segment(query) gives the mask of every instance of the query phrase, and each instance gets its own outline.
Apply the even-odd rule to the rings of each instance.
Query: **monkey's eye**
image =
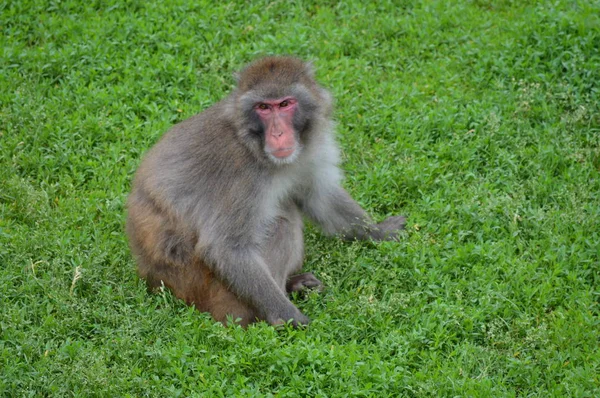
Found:
[[[269,109],[268,105],[263,103],[262,103],[258,105],[258,108],[262,110],[264,110]]]
[[[288,106],[289,105],[289,101],[287,100],[282,101],[279,105],[282,108],[284,108]]]

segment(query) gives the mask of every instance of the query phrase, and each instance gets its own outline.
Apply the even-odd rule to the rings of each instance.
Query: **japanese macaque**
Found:
[[[216,321],[227,322],[228,316],[244,325],[261,320],[276,325],[290,321],[294,326],[305,325],[310,321],[287,297],[289,292],[321,288],[321,282],[311,273],[293,275],[301,269],[304,255],[303,230],[303,215],[318,224],[326,234],[339,234],[346,239],[393,240],[404,226],[404,217],[394,216],[376,224],[340,185],[339,150],[334,138],[331,95],[314,80],[312,66],[293,57],[266,57],[250,64],[239,73],[236,89],[225,99],[201,113],[176,125],[148,152],[137,171],[128,201],[127,231],[131,248],[138,262],[138,272],[151,288],[166,286],[179,298],[202,311],[210,312]]]

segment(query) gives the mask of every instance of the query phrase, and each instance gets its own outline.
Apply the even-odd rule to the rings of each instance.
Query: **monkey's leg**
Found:
[[[241,318],[240,323],[244,326],[256,319],[255,311],[236,297],[216,278],[210,270],[193,252],[195,236],[187,230],[183,230],[181,225],[176,223],[152,201],[142,195],[137,195],[131,198],[127,227],[131,247],[137,258],[139,276],[146,281],[148,288],[155,292],[163,286],[171,290],[176,297],[204,312],[210,312],[216,321],[226,322],[228,314],[234,319]]]
[[[226,325],[228,324],[228,316],[234,323],[238,323],[245,328],[249,324],[259,320],[256,311],[237,297],[223,285],[224,284],[215,278],[213,278],[208,289],[209,295],[208,299],[204,304],[204,308],[198,308],[201,310],[210,312],[214,319]]]
[[[196,258],[192,263],[181,266],[168,265],[164,266],[153,266],[151,271],[146,276],[146,280],[150,288],[155,291],[162,286],[167,287],[178,298],[202,312],[209,312],[215,320],[227,324],[228,318],[244,327],[257,320],[256,312],[227,289],[221,281],[216,278],[206,265]]]

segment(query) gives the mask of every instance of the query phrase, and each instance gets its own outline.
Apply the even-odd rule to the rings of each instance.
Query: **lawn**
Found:
[[[157,397],[192,396],[359,396],[600,397],[600,3],[596,1],[352,1],[247,2],[19,0],[0,4],[0,396]],[[276,330],[262,322],[245,329],[224,327],[165,292],[152,296],[137,277],[124,232],[125,203],[133,175],[145,151],[173,124],[197,113],[228,94],[234,86],[233,71],[264,54],[292,54],[314,62],[318,79],[336,98],[337,137],[342,147],[346,189],[378,220],[394,214],[408,215],[408,229],[399,242],[348,242],[324,236],[315,225],[306,227],[306,267],[327,285],[326,292],[293,300],[313,322],[308,328]]]

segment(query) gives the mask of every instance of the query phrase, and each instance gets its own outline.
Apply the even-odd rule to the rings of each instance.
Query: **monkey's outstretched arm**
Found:
[[[207,253],[209,259],[212,264],[217,275],[228,287],[228,289],[257,310],[261,317],[271,324],[279,324],[291,320],[294,326],[310,323],[309,319],[296,308],[277,284],[268,270],[268,266],[262,257],[258,248],[248,245],[244,247],[230,241],[231,245],[220,245]]]
[[[330,186],[326,189],[314,190],[302,201],[302,209],[311,219],[320,225],[326,234],[339,234],[350,240],[355,239],[364,240],[368,239],[379,240],[392,240],[396,239],[398,231],[404,228],[405,218],[401,216],[392,216],[378,224],[374,223],[370,217],[361,207],[341,186]]]

